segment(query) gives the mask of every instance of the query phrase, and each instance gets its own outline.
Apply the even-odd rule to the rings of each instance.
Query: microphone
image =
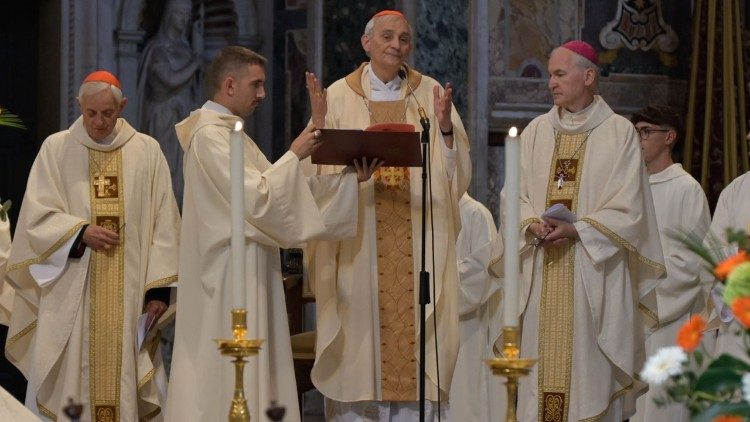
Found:
[[[421,105],[418,99],[414,93],[413,89],[408,80],[407,75],[406,69],[402,66],[397,73],[399,77],[405,81],[413,98],[414,98],[418,106],[418,111],[420,118],[420,123],[422,127],[424,132],[429,132],[430,128],[430,123],[428,118],[424,109]]]

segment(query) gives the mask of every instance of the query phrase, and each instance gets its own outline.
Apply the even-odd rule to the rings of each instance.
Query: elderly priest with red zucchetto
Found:
[[[87,76],[80,87],[78,99],[82,115],[70,128],[52,135],[45,140],[31,169],[7,266],[7,281],[16,290],[5,355],[28,379],[26,406],[46,420],[62,419],[61,410],[71,398],[84,404],[84,420],[100,421],[149,419],[158,415],[164,402],[166,381],[161,361],[156,323],[167,311],[171,293],[169,287],[177,280],[177,258],[180,218],[171,186],[169,170],[157,140],[138,132],[120,116],[127,102],[117,78],[107,71],[96,71]],[[138,330],[148,333],[142,345],[138,344]]]

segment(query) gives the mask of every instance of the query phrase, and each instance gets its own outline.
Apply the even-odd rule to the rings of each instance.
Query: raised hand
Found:
[[[320,82],[312,72],[306,72],[306,85],[310,99],[312,122],[315,128],[325,128],[325,119],[327,112],[327,90],[322,88]]]
[[[449,81],[445,86],[445,90],[442,96],[440,94],[440,87],[436,85],[433,89],[434,99],[434,113],[438,120],[439,128],[442,132],[451,132],[453,128],[451,119],[452,107],[452,101],[453,89],[452,85]]]
[[[368,166],[366,157],[361,157],[361,165],[356,158],[353,162],[357,172],[358,182],[361,183],[370,179],[375,172],[384,164],[384,161],[377,158],[374,158]]]
[[[308,157],[322,144],[322,140],[320,138],[321,134],[320,130],[318,130],[312,125],[308,125],[292,143],[289,149],[296,154],[300,161]]]

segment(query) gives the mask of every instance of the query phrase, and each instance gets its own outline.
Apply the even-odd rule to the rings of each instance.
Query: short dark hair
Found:
[[[675,142],[672,147],[672,153],[675,161],[680,161],[682,154],[682,142],[680,142],[683,134],[684,121],[682,116],[673,108],[669,106],[661,104],[652,104],[640,110],[632,115],[631,121],[634,125],[640,122],[644,122],[655,125],[665,126],[675,131],[677,135]]]
[[[651,124],[669,127],[675,131],[679,138],[683,130],[683,118],[676,110],[671,107],[666,105],[652,104],[640,110],[632,115],[631,121],[634,125],[640,122],[645,122]]]
[[[209,66],[204,81],[206,94],[209,99],[213,98],[226,77],[240,70],[242,67],[253,64],[265,67],[267,59],[261,55],[247,48],[240,46],[228,46],[221,49]]]

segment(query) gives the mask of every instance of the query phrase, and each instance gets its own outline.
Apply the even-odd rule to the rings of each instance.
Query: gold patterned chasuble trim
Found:
[[[124,223],[124,197],[121,148],[110,152],[106,152],[89,149],[90,192],[92,215],[91,223],[117,232],[120,236],[120,244],[108,250],[92,251],[89,274],[90,304],[89,352],[90,366],[90,389],[92,420],[96,422],[120,421],[120,398],[124,293],[124,230],[120,230]]]
[[[383,167],[375,175],[376,245],[377,251],[379,320],[380,326],[381,400],[386,401],[417,401],[417,365],[414,351],[416,339],[414,306],[415,306],[413,263],[411,207],[409,169],[401,167]],[[403,123],[406,100],[369,102],[368,107],[371,114],[371,123]]]
[[[544,249],[544,257],[542,287],[540,306],[538,344],[539,361],[538,378],[539,402],[538,406],[539,420],[545,422],[564,422],[568,420],[570,392],[574,325],[573,316],[574,302],[574,280],[575,244],[571,241],[567,246]],[[576,212],[580,183],[581,171],[583,167],[586,140],[588,132],[577,134],[558,134],[549,174],[546,207],[559,203],[565,204],[572,212]],[[558,180],[561,174],[565,175],[562,185],[559,189]]]

